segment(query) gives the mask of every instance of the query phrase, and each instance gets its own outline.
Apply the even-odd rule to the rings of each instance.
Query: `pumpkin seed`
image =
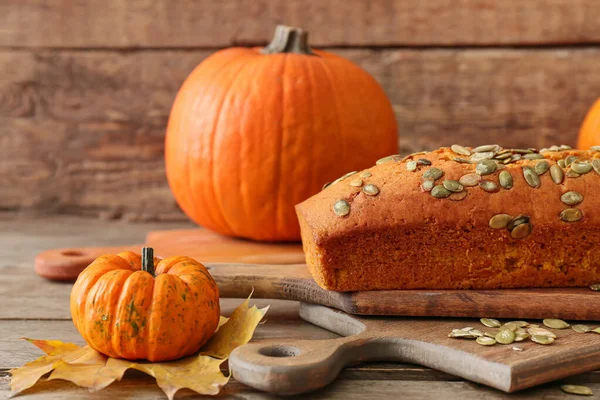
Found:
[[[571,146],[562,144],[563,145],[560,145],[559,149],[562,150],[572,150],[572,147]]]
[[[576,208],[570,208],[563,210],[560,214],[560,219],[566,222],[575,222],[580,220],[583,216],[582,211]]]
[[[513,154],[511,157],[511,162],[513,162],[518,161],[522,159],[522,155],[518,154]]]
[[[535,336],[545,336],[553,338],[556,338],[556,335],[552,332],[547,330],[547,329],[536,327],[531,327],[527,329],[527,331],[532,337]]]
[[[600,146],[592,146],[591,145],[590,150],[595,151],[600,151]]]
[[[488,152],[494,152],[499,150],[500,146],[496,144],[491,144],[493,145],[485,145],[479,146],[473,149],[473,152],[477,153]]]
[[[520,342],[525,340],[531,336],[526,332],[524,333],[519,332],[515,332],[515,342]]]
[[[516,325],[519,328],[524,328],[528,326],[529,324],[528,322],[520,320],[516,320],[518,321],[512,321],[508,322],[508,323]]]
[[[497,153],[494,158],[494,159],[501,160],[507,159],[511,158],[512,154],[508,152],[504,153]]]
[[[565,158],[565,166],[568,167],[574,162],[578,159],[575,155],[570,155]]]
[[[433,167],[428,169],[423,173],[423,178],[428,179],[436,180],[440,178],[444,175],[444,172],[437,168]]]
[[[491,181],[484,180],[480,182],[479,181],[479,185],[484,191],[492,193],[497,192],[499,189],[497,184]]]
[[[600,327],[594,329],[593,328],[591,332],[597,333],[600,334]]]
[[[416,171],[417,167],[417,162],[415,161],[408,161],[406,165],[406,169],[411,172],[412,172]]]
[[[421,187],[425,192],[429,192],[433,189],[434,185],[435,184],[433,180],[424,180],[421,186]]]
[[[467,191],[463,191],[459,192],[454,192],[449,196],[448,197],[449,200],[456,201],[460,201],[467,197],[468,193]]]
[[[350,186],[357,187],[361,187],[363,183],[362,179],[353,179],[349,184]]]
[[[486,332],[485,331],[484,336],[492,338],[495,338],[495,334],[493,333]]]
[[[492,328],[495,327],[500,327],[501,325],[501,324],[498,320],[490,318],[481,318],[480,321],[484,326]]]
[[[600,174],[600,159],[594,159],[592,162],[592,166],[595,171],[599,174]]]
[[[513,184],[513,179],[511,174],[507,171],[501,171],[499,175],[499,180],[500,186],[504,188],[504,189],[508,189],[512,188]]]
[[[487,336],[483,336],[481,337],[477,337],[476,342],[481,345],[488,346],[490,346],[496,344],[497,342],[494,338],[486,337]]]
[[[494,155],[494,152],[476,152],[469,157],[470,162],[479,162],[483,160],[489,160],[493,159]]]
[[[543,322],[544,325],[550,328],[557,329],[564,329],[569,327],[570,325],[566,322],[560,319],[544,319]]]
[[[526,181],[531,187],[535,188],[539,188],[541,184],[540,178],[534,170],[534,169],[528,166],[523,166],[525,167],[522,167],[524,177]]]
[[[480,331],[476,329],[471,328],[471,330],[469,330],[470,333],[477,337],[482,337],[484,336],[483,332]]]
[[[544,345],[553,343],[554,342],[554,338],[546,336],[536,335],[532,335],[531,338],[532,341],[536,343]]]
[[[591,388],[584,386],[579,385],[565,384],[566,385],[561,385],[561,390],[566,393],[571,394],[588,396],[592,396],[593,392]]]
[[[530,221],[530,217],[525,215],[519,215],[511,220],[507,226],[508,231],[512,231],[516,226],[527,223]]]
[[[422,165],[428,166],[432,165],[432,162],[430,160],[422,158],[421,158],[417,160],[417,164]]]
[[[534,168],[535,172],[539,175],[543,175],[546,171],[547,172],[550,167],[550,164],[546,161],[545,160],[537,163]]]
[[[571,169],[568,169],[565,174],[568,178],[577,178],[581,176],[582,175],[576,172]]]
[[[513,162],[512,158],[508,158],[503,160],[502,159],[503,165],[506,165],[510,163],[511,162]]]
[[[375,196],[379,194],[380,191],[378,187],[372,184],[366,184],[362,189],[362,191],[366,194],[371,196]]]
[[[534,153],[529,153],[531,154],[527,154],[523,155],[523,158],[526,159],[531,160],[544,159],[544,157],[542,154]]]
[[[454,180],[449,180],[447,179],[443,181],[443,186],[448,190],[452,192],[461,192],[463,189],[463,187],[458,181]]]
[[[471,151],[466,148],[462,146],[457,144],[453,144],[451,147],[451,149],[453,152],[458,154],[467,156],[471,155]]]
[[[515,338],[515,333],[512,331],[508,329],[502,329],[497,332],[495,339],[498,343],[505,344],[510,344],[514,342]]]
[[[514,346],[513,345],[512,350],[520,352],[524,351],[524,348],[519,346]]]
[[[586,333],[591,331],[592,330],[589,326],[581,324],[577,324],[572,326],[571,325],[571,329],[579,333]]]
[[[386,163],[393,161],[397,161],[401,160],[401,157],[398,155],[389,155],[391,156],[384,157],[376,161],[376,165],[378,165]]]
[[[348,202],[344,200],[339,200],[334,203],[333,208],[335,214],[339,216],[345,216],[349,214],[350,210],[350,206]]]
[[[529,154],[535,152],[531,149],[511,149],[512,152],[520,155]]]
[[[565,193],[560,197],[560,198],[562,202],[568,205],[576,205],[582,202],[583,201],[583,197],[580,193],[573,191],[569,191]]]
[[[515,332],[518,327],[518,326],[512,323],[506,323],[499,328],[501,329],[507,329],[513,332]]]
[[[591,164],[584,162],[573,162],[570,167],[575,172],[579,174],[585,174],[591,171],[593,168]]]
[[[567,168],[565,159],[561,159],[557,161],[557,164],[562,168]]]
[[[458,162],[459,163],[466,163],[471,164],[472,162],[472,161],[462,158],[458,157],[454,157],[453,160],[454,161]]]
[[[505,228],[508,224],[513,218],[513,217],[507,214],[497,214],[492,217],[489,221],[489,226],[494,229],[501,229]],[[500,326],[499,324],[496,326]],[[483,324],[483,319],[482,322]]]
[[[594,284],[590,284],[589,287],[591,290],[596,291],[600,291],[600,283],[596,283]]]
[[[467,174],[462,176],[459,180],[460,184],[466,187],[470,187],[477,186],[479,181],[481,180],[481,176],[477,174],[471,173],[472,174]]]
[[[447,337],[454,338],[474,339],[478,336],[473,335],[471,332],[462,330],[463,329],[453,329],[449,335]]]
[[[368,178],[372,176],[372,173],[368,171],[365,171],[360,174],[361,179],[362,178]]]
[[[562,168],[555,164],[550,167],[550,174],[552,179],[556,184],[560,184],[563,182],[564,178],[564,173],[562,169]]]
[[[445,198],[449,196],[450,196],[451,192],[448,190],[442,185],[436,185],[431,191],[431,195],[436,198]]]
[[[321,190],[323,190],[330,186],[332,183],[333,182],[328,182],[323,185]]]
[[[332,185],[334,185],[343,180],[357,173],[357,171],[353,171],[348,173],[347,173],[339,178],[332,182]]]
[[[472,327],[465,327],[461,329],[464,331],[471,331],[475,329]]]
[[[495,161],[491,160],[482,160],[477,164],[476,169],[476,173],[483,176],[483,175],[487,175],[491,174],[496,171],[497,167],[497,165]]]

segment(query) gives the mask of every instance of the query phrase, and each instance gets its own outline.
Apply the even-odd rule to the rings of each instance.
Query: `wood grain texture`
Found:
[[[294,394],[305,393],[322,387],[333,381],[345,365],[368,360],[385,360],[409,362],[427,366],[508,392],[517,391],[586,371],[590,371],[600,367],[600,335],[583,335],[570,329],[556,331],[556,343],[551,346],[541,346],[527,340],[518,344],[525,350],[521,352],[511,351],[512,345],[480,346],[473,341],[448,338],[448,333],[453,329],[463,326],[473,326],[470,321],[445,319],[369,318],[354,317],[329,308],[302,303],[299,313],[303,319],[340,334],[341,338],[322,340],[276,340],[245,345],[234,350],[228,360],[234,378],[257,389],[279,394]],[[484,331],[492,331],[478,323],[474,325]]]
[[[65,0],[43,3],[33,0],[7,0],[0,3],[0,23],[3,27],[3,33],[0,37],[0,46],[39,47],[112,47],[127,48],[150,47],[218,47],[252,43],[266,43],[271,36],[275,25],[281,23],[305,28],[311,32],[312,42],[318,46],[399,46],[500,45],[586,43],[599,43],[600,39],[599,4],[594,0],[534,0],[525,2],[518,0],[472,0],[459,2],[448,0],[424,2],[416,0],[383,0],[374,2],[358,0],[292,0],[283,2],[275,0],[259,0],[251,1],[235,0],[225,2],[182,0],[174,7],[168,0],[124,2],[111,0],[96,3]]]
[[[0,209],[80,214],[111,219],[140,220],[184,220],[166,183],[163,158],[164,132],[171,104],[180,85],[191,70],[208,55],[211,51],[159,50],[120,52],[105,50],[94,51],[0,50],[0,185],[4,189],[0,201]],[[394,106],[399,125],[401,153],[432,149],[455,142],[476,145],[495,141],[507,147],[542,147],[557,143],[575,144],[579,126],[589,106],[600,94],[600,76],[596,73],[600,58],[600,50],[595,48],[566,48],[559,50],[504,49],[475,50],[471,49],[393,50],[337,49],[337,53],[352,60],[367,70],[384,86]]]

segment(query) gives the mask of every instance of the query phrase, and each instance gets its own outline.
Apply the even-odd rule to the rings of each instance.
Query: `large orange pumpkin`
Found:
[[[200,64],[189,76],[178,93],[171,112],[166,138],[166,170],[169,183],[176,200],[187,215],[197,223],[223,234],[267,241],[295,241],[301,239],[294,206],[319,191],[323,185],[350,170],[359,170],[372,165],[377,159],[398,152],[397,128],[393,110],[383,90],[369,74],[348,60],[324,51],[311,50],[307,43],[307,33],[299,29],[279,26],[272,44],[264,48],[232,48],[216,52]]]
[[[215,332],[220,318],[219,295],[216,283],[202,264],[188,257],[171,257],[158,262],[154,277],[154,265],[151,248],[143,248],[144,259],[132,252],[127,252],[99,257],[80,274],[71,292],[70,307],[73,322],[85,341],[94,349],[108,356],[133,360],[144,359],[155,362],[177,359],[195,353]]]
[[[592,106],[589,110],[580,128],[577,146],[580,149],[586,150],[593,146],[600,146],[600,97]]]

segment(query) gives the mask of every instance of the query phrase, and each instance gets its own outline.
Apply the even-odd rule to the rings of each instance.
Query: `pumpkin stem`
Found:
[[[150,273],[154,278],[155,274],[154,263],[153,248],[149,247],[146,247],[142,248],[142,270],[147,272]]]
[[[270,43],[260,51],[263,54],[269,54],[290,53],[310,55],[315,55],[312,51],[308,43],[308,32],[300,28],[290,27],[291,26],[278,25],[276,28],[274,37]]]

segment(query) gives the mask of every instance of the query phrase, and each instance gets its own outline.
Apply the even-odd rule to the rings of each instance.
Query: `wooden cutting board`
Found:
[[[593,333],[580,334],[570,329],[552,331],[558,336],[552,345],[539,345],[528,340],[508,345],[481,346],[471,340],[447,338],[452,329],[471,326],[484,332],[495,333],[495,329],[485,327],[476,320],[357,317],[319,305],[301,304],[300,313],[302,319],[344,336],[338,339],[316,340],[289,340],[281,339],[251,343],[240,347],[233,351],[229,360],[229,365],[235,379],[256,389],[281,394],[298,394],[321,388],[334,380],[344,366],[367,361],[398,361],[418,364],[439,370],[507,392],[513,392],[569,376],[600,368],[600,335]],[[513,346],[523,347],[523,351],[514,351]],[[538,321],[527,321],[533,323],[542,324]]]
[[[336,292],[323,290],[313,280],[304,263],[304,255],[299,244],[266,244],[224,237],[206,230],[195,230],[150,232],[145,245],[153,246],[157,256],[188,255],[204,263],[218,283],[222,297],[246,297],[254,290],[253,297],[296,300],[333,307],[351,314],[447,317],[541,318],[559,318],[577,320],[600,320],[600,294],[587,288],[475,290],[424,290],[352,292]],[[38,274],[47,278],[62,280],[75,280],[80,271],[99,255],[127,250],[140,252],[142,244],[123,247],[59,249],[41,253],[36,258],[35,266]]]

